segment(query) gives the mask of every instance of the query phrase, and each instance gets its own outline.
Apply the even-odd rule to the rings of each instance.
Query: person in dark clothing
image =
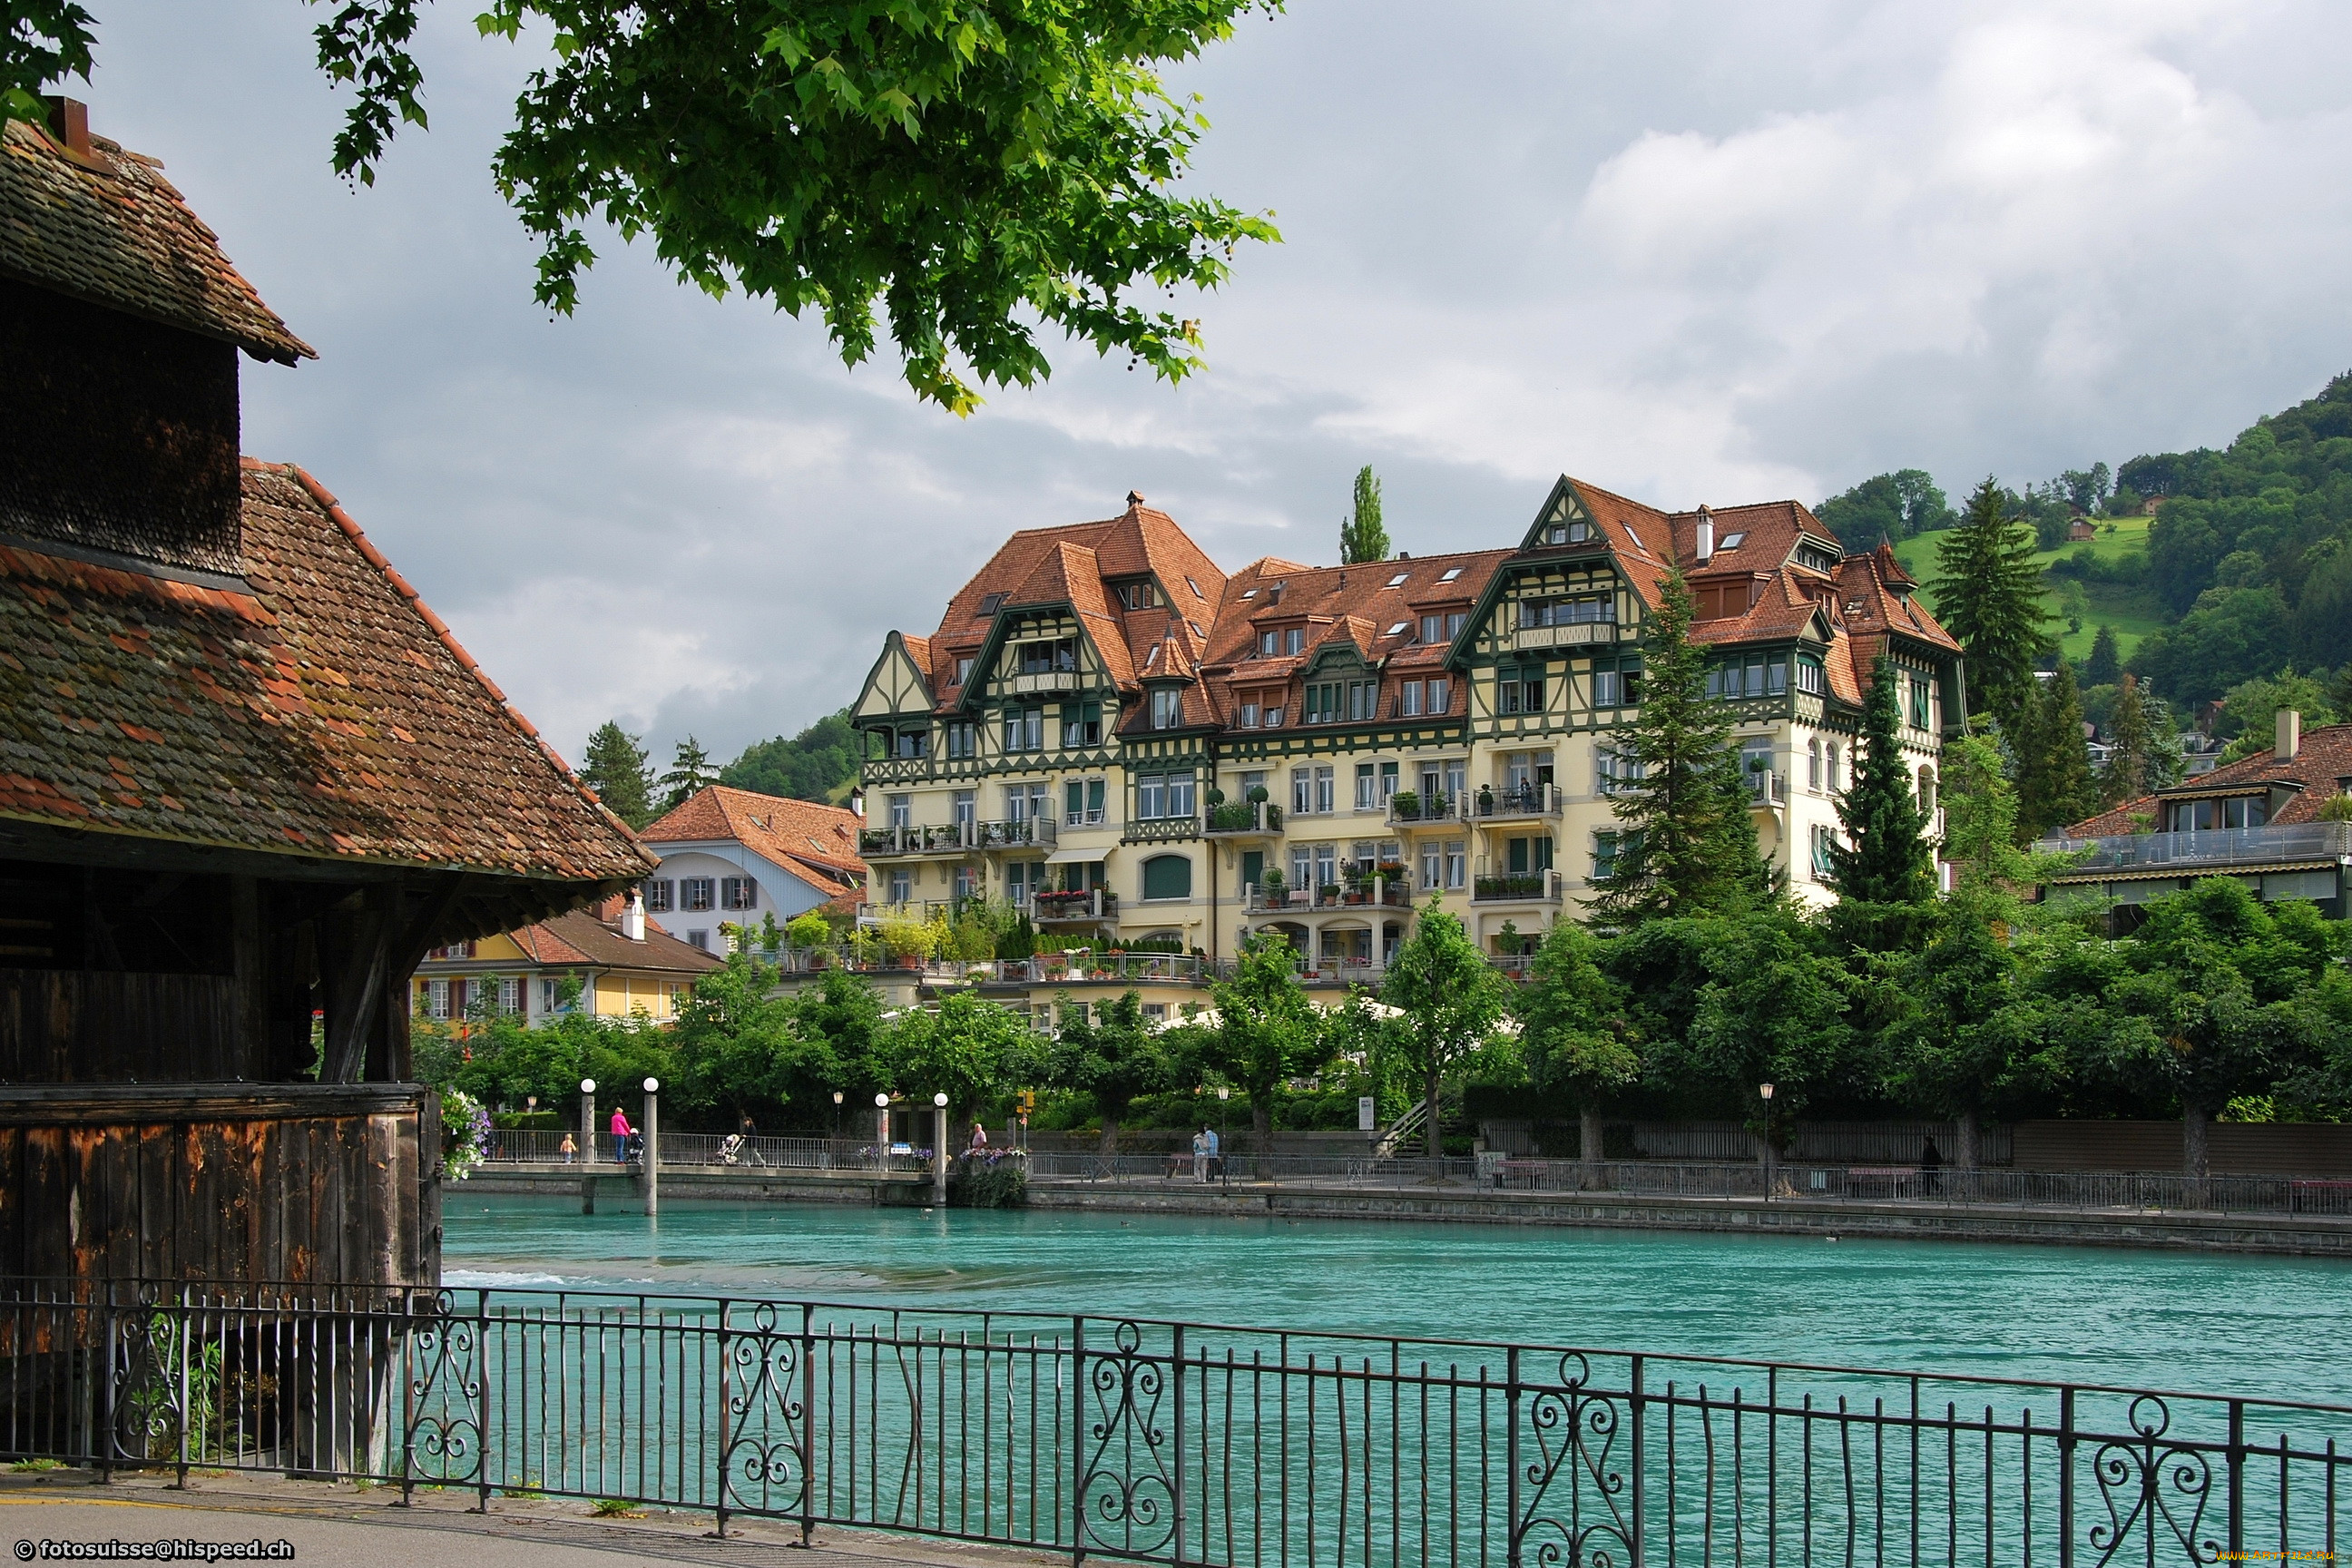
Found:
[[[1923,1193],[1935,1194],[1939,1189],[1939,1173],[1944,1161],[1931,1136],[1926,1139],[1918,1163],[1921,1173]]]

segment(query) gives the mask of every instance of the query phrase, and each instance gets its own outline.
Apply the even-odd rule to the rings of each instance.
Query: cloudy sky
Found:
[[[2228,437],[2352,364],[2342,278],[2352,246],[2352,26],[2330,0],[1590,5],[1297,0],[1178,74],[1213,119],[1198,182],[1243,208],[1274,210],[1287,243],[1241,256],[1234,283],[1201,304],[1212,371],[1176,390],[1066,348],[1046,389],[999,395],[966,422],[912,402],[889,363],[845,373],[814,323],[679,289],[645,251],[608,245],[574,318],[552,321],[530,300],[534,251],[488,185],[488,158],[532,51],[476,37],[467,0],[440,5],[422,40],[433,129],[403,136],[373,190],[344,190],[326,163],[341,105],[310,65],[312,12],[284,0],[88,0],[101,24],[92,127],[160,158],[261,292],[324,357],[297,370],[246,365],[246,449],[316,472],[567,755],[608,715],[646,732],[660,755],[690,730],[720,759],[848,701],[890,626],[928,632],[950,588],[1011,529],[1111,515],[1132,487],[1168,509],[1229,567],[1265,553],[1331,560],[1353,470],[1376,466],[1398,546],[1417,552],[1496,544],[1517,534],[1560,470],[1664,506],[1825,496],[1885,468],[1923,466],[1955,492],[1989,471],[2012,482]]]

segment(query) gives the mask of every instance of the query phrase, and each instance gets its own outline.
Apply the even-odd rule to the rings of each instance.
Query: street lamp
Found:
[[[835,1109],[835,1121],[834,1135],[837,1141],[840,1135],[841,1110],[845,1099],[843,1091],[837,1089],[832,1092],[832,1100]]]
[[[1231,1087],[1222,1084],[1217,1087],[1217,1097],[1220,1101],[1219,1151],[1217,1160],[1217,1173],[1221,1184],[1227,1184],[1228,1159],[1226,1149]]]
[[[1771,1104],[1776,1086],[1769,1081],[1759,1085],[1759,1091],[1765,1109],[1764,1161],[1764,1202],[1769,1204],[1774,1187],[1776,1152]]]

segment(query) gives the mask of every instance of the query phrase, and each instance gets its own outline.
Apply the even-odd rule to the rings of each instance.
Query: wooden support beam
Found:
[[[270,1076],[269,1029],[270,980],[263,909],[264,893],[258,879],[249,875],[233,873],[228,879],[231,954],[236,994],[236,1028],[242,1062],[241,1076],[258,1081]]]
[[[367,1061],[369,1040],[383,1032],[381,999],[387,978],[398,889],[395,884],[379,883],[362,889],[358,912],[341,921],[350,933],[334,969],[327,1013],[322,1083],[359,1082]]]

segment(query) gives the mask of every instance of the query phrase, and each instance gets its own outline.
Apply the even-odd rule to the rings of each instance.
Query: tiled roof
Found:
[[[2252,793],[2277,784],[2298,784],[2302,786],[2268,818],[2272,824],[2284,826],[2314,821],[2329,798],[2347,790],[2346,780],[2352,780],[2352,723],[2315,728],[2303,732],[2295,758],[2282,763],[2269,748],[2228,765],[2186,780],[2172,788],[2131,801],[2065,829],[2069,837],[2084,837],[2131,834],[2142,829],[2132,817],[2151,816],[2164,799],[2213,795],[2237,790]]]
[[[323,489],[299,468],[247,461],[243,473],[243,552],[249,594],[209,588],[11,547],[0,553],[0,816],[64,827],[322,858],[469,869],[539,880],[612,881],[645,876],[656,862],[581,784]]]
[[[221,251],[216,238],[163,175],[159,163],[95,136],[88,166],[33,125],[10,120],[0,136],[0,273],[105,306],[236,343],[257,358],[286,363],[317,356],[263,301]]]
[[[668,934],[649,919],[644,942],[632,942],[620,932],[618,900],[610,899],[593,910],[575,910],[509,933],[513,941],[538,963],[550,966],[583,966],[689,973],[707,973],[724,966],[721,959]]]
[[[641,836],[648,845],[730,841],[740,843],[804,879],[828,899],[856,889],[867,870],[857,852],[858,816],[848,809],[717,785],[700,791],[644,829]]]

